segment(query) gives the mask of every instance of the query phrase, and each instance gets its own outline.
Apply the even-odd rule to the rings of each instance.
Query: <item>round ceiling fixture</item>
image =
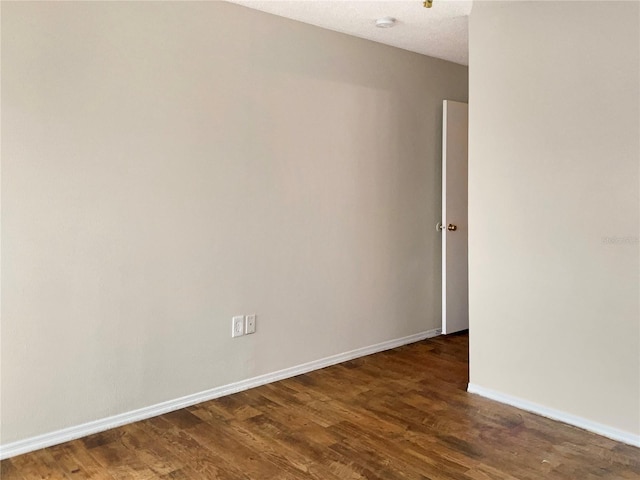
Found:
[[[384,18],[377,19],[375,23],[376,27],[381,28],[389,28],[394,26],[396,21],[396,19],[391,17],[382,17]]]

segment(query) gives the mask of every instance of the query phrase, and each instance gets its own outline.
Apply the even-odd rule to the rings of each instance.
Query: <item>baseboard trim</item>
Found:
[[[131,423],[153,417],[203,402],[316,370],[354,359],[434,337],[441,333],[440,329],[434,329],[416,334],[357,349],[244,380],[135,410],[29,438],[0,446],[0,459],[4,459],[62,443]]]
[[[574,426],[633,446],[640,447],[640,436],[580,417],[547,407],[516,397],[473,384],[469,382],[467,390],[469,393],[476,394],[489,399],[502,403]]]

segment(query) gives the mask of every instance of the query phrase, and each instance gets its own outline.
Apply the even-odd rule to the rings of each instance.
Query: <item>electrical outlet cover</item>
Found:
[[[244,326],[245,320],[244,316],[234,316],[232,319],[232,337],[236,337],[244,335]]]

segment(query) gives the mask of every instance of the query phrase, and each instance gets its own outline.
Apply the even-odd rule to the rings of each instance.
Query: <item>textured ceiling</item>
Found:
[[[468,66],[468,16],[471,10],[472,1],[450,0],[434,0],[432,8],[424,8],[421,0],[404,1],[332,0],[226,0],[240,5],[336,31],[382,43],[422,54],[447,60]],[[398,20],[394,28],[375,28],[375,19],[389,16]]]

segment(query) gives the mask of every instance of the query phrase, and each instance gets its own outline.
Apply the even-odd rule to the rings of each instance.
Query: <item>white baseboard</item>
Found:
[[[440,328],[427,331],[350,351],[248,379],[139,409],[90,422],[21,440],[0,446],[0,459],[8,458],[58,444],[117,427],[156,416],[210,400],[302,374],[357,358],[419,341],[436,336],[441,333]]]
[[[466,391],[477,395],[549,418],[555,420],[589,431],[633,446],[640,447],[640,436],[626,431],[621,430],[564,412],[547,407],[519,398],[469,383]]]

